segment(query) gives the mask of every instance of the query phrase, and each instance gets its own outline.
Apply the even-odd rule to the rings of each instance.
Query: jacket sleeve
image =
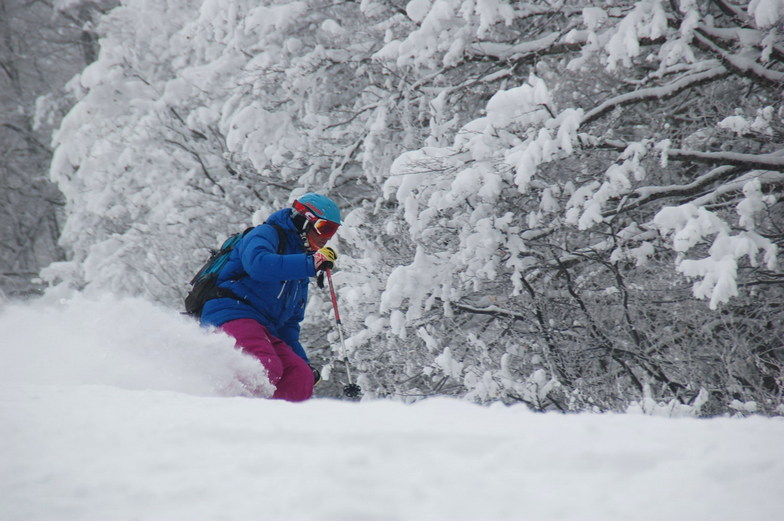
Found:
[[[272,226],[259,226],[249,234],[244,242],[241,254],[241,260],[244,271],[254,280],[263,281],[273,281],[302,279],[315,276],[315,269],[312,256],[304,253],[298,254],[277,254],[278,233]]]

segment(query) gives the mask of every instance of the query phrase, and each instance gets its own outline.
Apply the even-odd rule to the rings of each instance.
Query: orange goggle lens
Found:
[[[333,236],[337,231],[339,227],[339,224],[332,221],[327,220],[323,219],[318,219],[312,223],[314,229],[318,234],[328,238]]]

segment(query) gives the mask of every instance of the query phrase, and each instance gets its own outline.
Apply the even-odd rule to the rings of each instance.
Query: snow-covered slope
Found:
[[[11,521],[67,520],[333,520],[338,521],[401,520],[777,520],[784,509],[784,422],[779,418],[674,419],[641,415],[535,414],[520,406],[482,407],[451,399],[429,399],[410,405],[392,401],[345,402],[322,399],[294,404],[245,397],[239,381],[253,376],[255,364],[232,350],[229,339],[206,333],[176,313],[139,300],[79,297],[66,300],[4,305],[0,314],[0,519]]]

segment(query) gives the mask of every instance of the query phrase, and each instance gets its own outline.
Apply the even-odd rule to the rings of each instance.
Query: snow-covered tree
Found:
[[[690,401],[704,386],[722,400],[737,392],[780,401],[782,356],[781,299],[782,186],[784,159],[779,146],[783,120],[780,92],[784,79],[776,21],[752,19],[761,10],[778,12],[757,2],[744,9],[722,2],[629,2],[602,8],[579,2],[533,5],[436,1],[408,15],[418,27],[378,52],[380,59],[417,70],[420,90],[449,72],[464,79],[432,97],[433,130],[424,147],[399,156],[384,193],[400,207],[397,229],[406,230],[417,247],[412,263],[393,272],[381,301],[393,332],[423,356],[411,371],[407,357],[400,355],[401,373],[413,376],[430,360],[426,389],[435,390],[447,380],[477,399],[522,399],[542,408],[542,396],[530,391],[535,374],[535,389],[549,387],[549,403],[563,409],[588,406],[619,408],[629,394],[653,385],[665,396]],[[438,121],[457,121],[466,111],[449,112],[469,87],[485,86],[481,117],[464,120],[446,141]],[[430,49],[412,60],[408,50],[422,45]],[[708,301],[706,310],[691,297]]]
[[[60,126],[52,171],[68,201],[68,219],[62,238],[72,261],[51,267],[45,275],[87,288],[108,288],[176,303],[207,247],[289,201],[292,191],[317,190],[337,198],[347,214],[338,242],[341,257],[336,278],[349,332],[348,347],[364,388],[377,395],[455,394],[479,401],[524,401],[538,409],[620,409],[641,396],[687,403],[708,392],[715,411],[723,410],[733,398],[755,399],[772,411],[782,392],[782,193],[784,161],[780,146],[784,120],[780,3],[769,0],[749,3],[644,0],[594,5],[588,1],[414,0],[406,4],[374,0],[336,4],[317,1],[171,0],[156,3],[126,0],[100,22],[100,57],[79,77],[80,101]],[[309,338],[327,363],[331,357],[321,336],[330,307],[315,293]]]

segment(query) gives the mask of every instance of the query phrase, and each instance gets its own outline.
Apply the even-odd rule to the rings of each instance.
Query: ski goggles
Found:
[[[311,222],[313,230],[318,234],[327,238],[332,237],[337,231],[340,225],[337,223],[324,219],[318,219]]]
[[[333,221],[317,217],[315,210],[305,205],[296,200],[293,205],[294,209],[305,217],[311,225],[312,229],[319,235],[328,238],[332,237],[337,231],[340,225]]]

